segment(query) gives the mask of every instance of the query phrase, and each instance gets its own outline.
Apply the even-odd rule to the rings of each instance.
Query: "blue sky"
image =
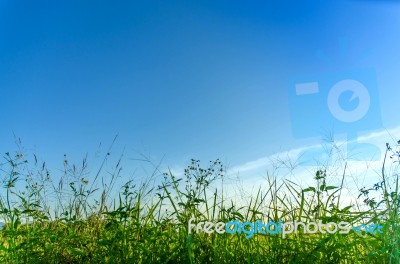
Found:
[[[2,1],[0,5],[0,97],[2,126],[0,130],[0,151],[15,151],[14,134],[20,137],[28,153],[35,153],[52,164],[62,164],[63,155],[67,154],[77,162],[87,153],[94,155],[101,141],[107,146],[118,133],[119,137],[114,150],[117,154],[124,149],[127,158],[137,158],[143,153],[156,162],[162,159],[167,166],[180,168],[194,158],[206,161],[219,158],[228,166],[238,166],[280,152],[320,143],[329,132],[340,131],[339,137],[346,137],[347,128],[352,137],[399,126],[398,109],[400,74],[400,5],[393,1],[253,1],[149,1]],[[371,125],[351,124],[342,131],[339,124],[329,115],[326,98],[331,86],[341,79],[358,79],[370,90],[371,108],[363,122]],[[295,83],[319,81],[321,93],[302,101],[292,94]],[[359,101],[350,100],[351,94],[340,96],[340,104],[349,111],[357,107]],[[295,132],[305,130],[306,136],[297,137]]]

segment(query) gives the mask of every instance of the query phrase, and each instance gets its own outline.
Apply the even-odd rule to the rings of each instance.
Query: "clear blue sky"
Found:
[[[115,134],[119,134],[117,152],[124,147],[128,157],[136,158],[140,152],[148,154],[157,161],[164,157],[168,166],[183,165],[193,158],[208,160],[219,158],[233,166],[260,158],[282,150],[287,150],[320,141],[319,132],[341,125],[327,118],[326,101],[327,89],[320,97],[298,102],[291,92],[296,82],[320,81],[330,87],[332,78],[365,78],[366,86],[375,82],[371,98],[374,112],[365,123],[371,122],[374,130],[399,126],[400,73],[400,5],[393,1],[153,1],[12,1],[0,0],[0,149],[2,153],[14,150],[13,133],[20,137],[28,152],[34,152],[46,160],[62,162],[64,152],[78,161],[86,152],[95,153],[98,143],[110,144]],[[340,97],[351,111],[359,104],[348,95]],[[309,137],[297,137],[295,132],[306,127]],[[361,125],[349,130],[367,129]],[[367,68],[373,70],[374,74],[363,72]]]

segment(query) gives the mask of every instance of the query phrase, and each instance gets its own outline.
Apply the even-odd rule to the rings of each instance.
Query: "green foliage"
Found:
[[[32,168],[24,155],[6,153],[0,170],[4,192],[0,195],[0,216],[6,224],[0,232],[0,263],[400,263],[399,188],[398,166],[400,157],[399,151],[387,145],[386,157],[393,160],[392,172],[387,172],[385,156],[380,181],[371,188],[361,188],[359,197],[370,209],[365,211],[340,204],[342,186],[328,185],[329,176],[324,168],[315,172],[315,185],[304,188],[288,180],[279,181],[274,177],[267,177],[268,188],[257,192],[247,205],[236,204],[225,196],[217,184],[223,183],[225,171],[219,160],[212,161],[204,168],[198,160],[193,160],[185,170],[182,178],[178,178],[169,170],[160,181],[156,181],[158,188],[132,180],[124,184],[115,197],[110,201],[113,186],[121,170],[119,159],[113,171],[104,178],[100,177],[104,161],[91,183],[87,171],[86,157],[81,166],[69,165],[66,158],[64,162],[64,175],[58,184],[54,183],[44,163],[40,165],[35,155]],[[248,221],[265,220],[300,221],[307,222],[319,219],[325,223],[345,221],[352,223],[385,223],[384,234],[378,235],[350,233],[346,234],[306,234],[299,232],[284,239],[275,235],[255,235],[249,240],[242,235],[193,233],[188,235],[188,220],[193,217],[196,221],[226,222],[231,220]],[[373,192],[381,192],[383,198],[379,201],[370,197]],[[110,156],[108,152],[104,160]],[[97,187],[101,179],[101,187]]]

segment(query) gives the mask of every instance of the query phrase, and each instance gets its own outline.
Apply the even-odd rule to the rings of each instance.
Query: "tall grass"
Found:
[[[121,173],[121,158],[111,170],[104,168],[110,155],[108,151],[98,169],[92,176],[88,175],[88,163],[86,157],[79,166],[71,165],[65,159],[63,176],[55,183],[47,167],[34,156],[29,160],[21,153],[4,153],[4,163],[0,166],[3,189],[0,198],[0,216],[6,224],[0,232],[0,263],[7,263],[311,263],[400,263],[399,192],[399,180],[398,169],[399,157],[398,144],[393,149],[388,144],[379,181],[370,188],[364,188],[359,191],[359,201],[367,205],[367,209],[344,204],[341,196],[347,163],[344,168],[340,186],[328,185],[329,176],[325,167],[314,171],[314,186],[302,187],[293,181],[281,180],[271,174],[266,178],[267,187],[259,189],[250,199],[248,203],[235,203],[219,187],[225,176],[225,170],[219,159],[204,166],[197,160],[192,160],[185,170],[183,176],[178,178],[170,171],[164,172],[162,179],[153,178],[146,182],[130,180],[117,189],[115,184]],[[347,234],[329,233],[306,234],[299,232],[286,236],[256,234],[248,240],[243,234],[212,234],[188,232],[188,220],[194,217],[194,222],[207,221],[214,222],[243,221],[299,221],[308,222],[321,220],[325,223],[346,221],[352,224],[384,223],[383,234],[359,234],[353,231]],[[381,192],[380,201],[373,197],[373,192]]]

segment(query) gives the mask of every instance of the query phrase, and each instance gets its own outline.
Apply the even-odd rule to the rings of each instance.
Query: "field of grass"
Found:
[[[88,175],[87,160],[78,166],[64,162],[64,176],[55,182],[44,164],[39,163],[35,155],[5,153],[0,169],[2,187],[0,201],[0,216],[5,225],[0,231],[0,263],[400,263],[399,178],[398,170],[399,158],[398,145],[392,148],[388,145],[381,173],[375,185],[359,190],[359,206],[343,204],[341,195],[344,185],[332,186],[327,184],[330,176],[323,167],[314,172],[315,185],[302,188],[293,182],[270,176],[266,178],[268,188],[259,189],[247,204],[239,204],[226,196],[227,192],[219,182],[223,181],[225,170],[219,159],[204,166],[197,160],[192,160],[185,170],[183,177],[178,178],[170,171],[165,172],[162,179],[144,182],[129,181],[120,187],[114,185],[121,170],[120,161],[109,171],[105,171],[103,166],[109,155],[105,155],[104,162],[93,175]],[[265,223],[269,221],[298,221],[309,222],[321,220],[325,223],[345,221],[353,225],[379,223],[383,225],[383,234],[358,233],[351,230],[348,234],[330,233],[305,234],[301,231],[287,236],[255,234],[248,240],[244,234],[188,233],[188,220],[194,218],[193,222],[208,221],[215,223],[234,220],[255,222],[260,219]],[[372,198],[373,193],[379,194],[380,199]],[[343,167],[343,178],[346,173],[346,166]]]

